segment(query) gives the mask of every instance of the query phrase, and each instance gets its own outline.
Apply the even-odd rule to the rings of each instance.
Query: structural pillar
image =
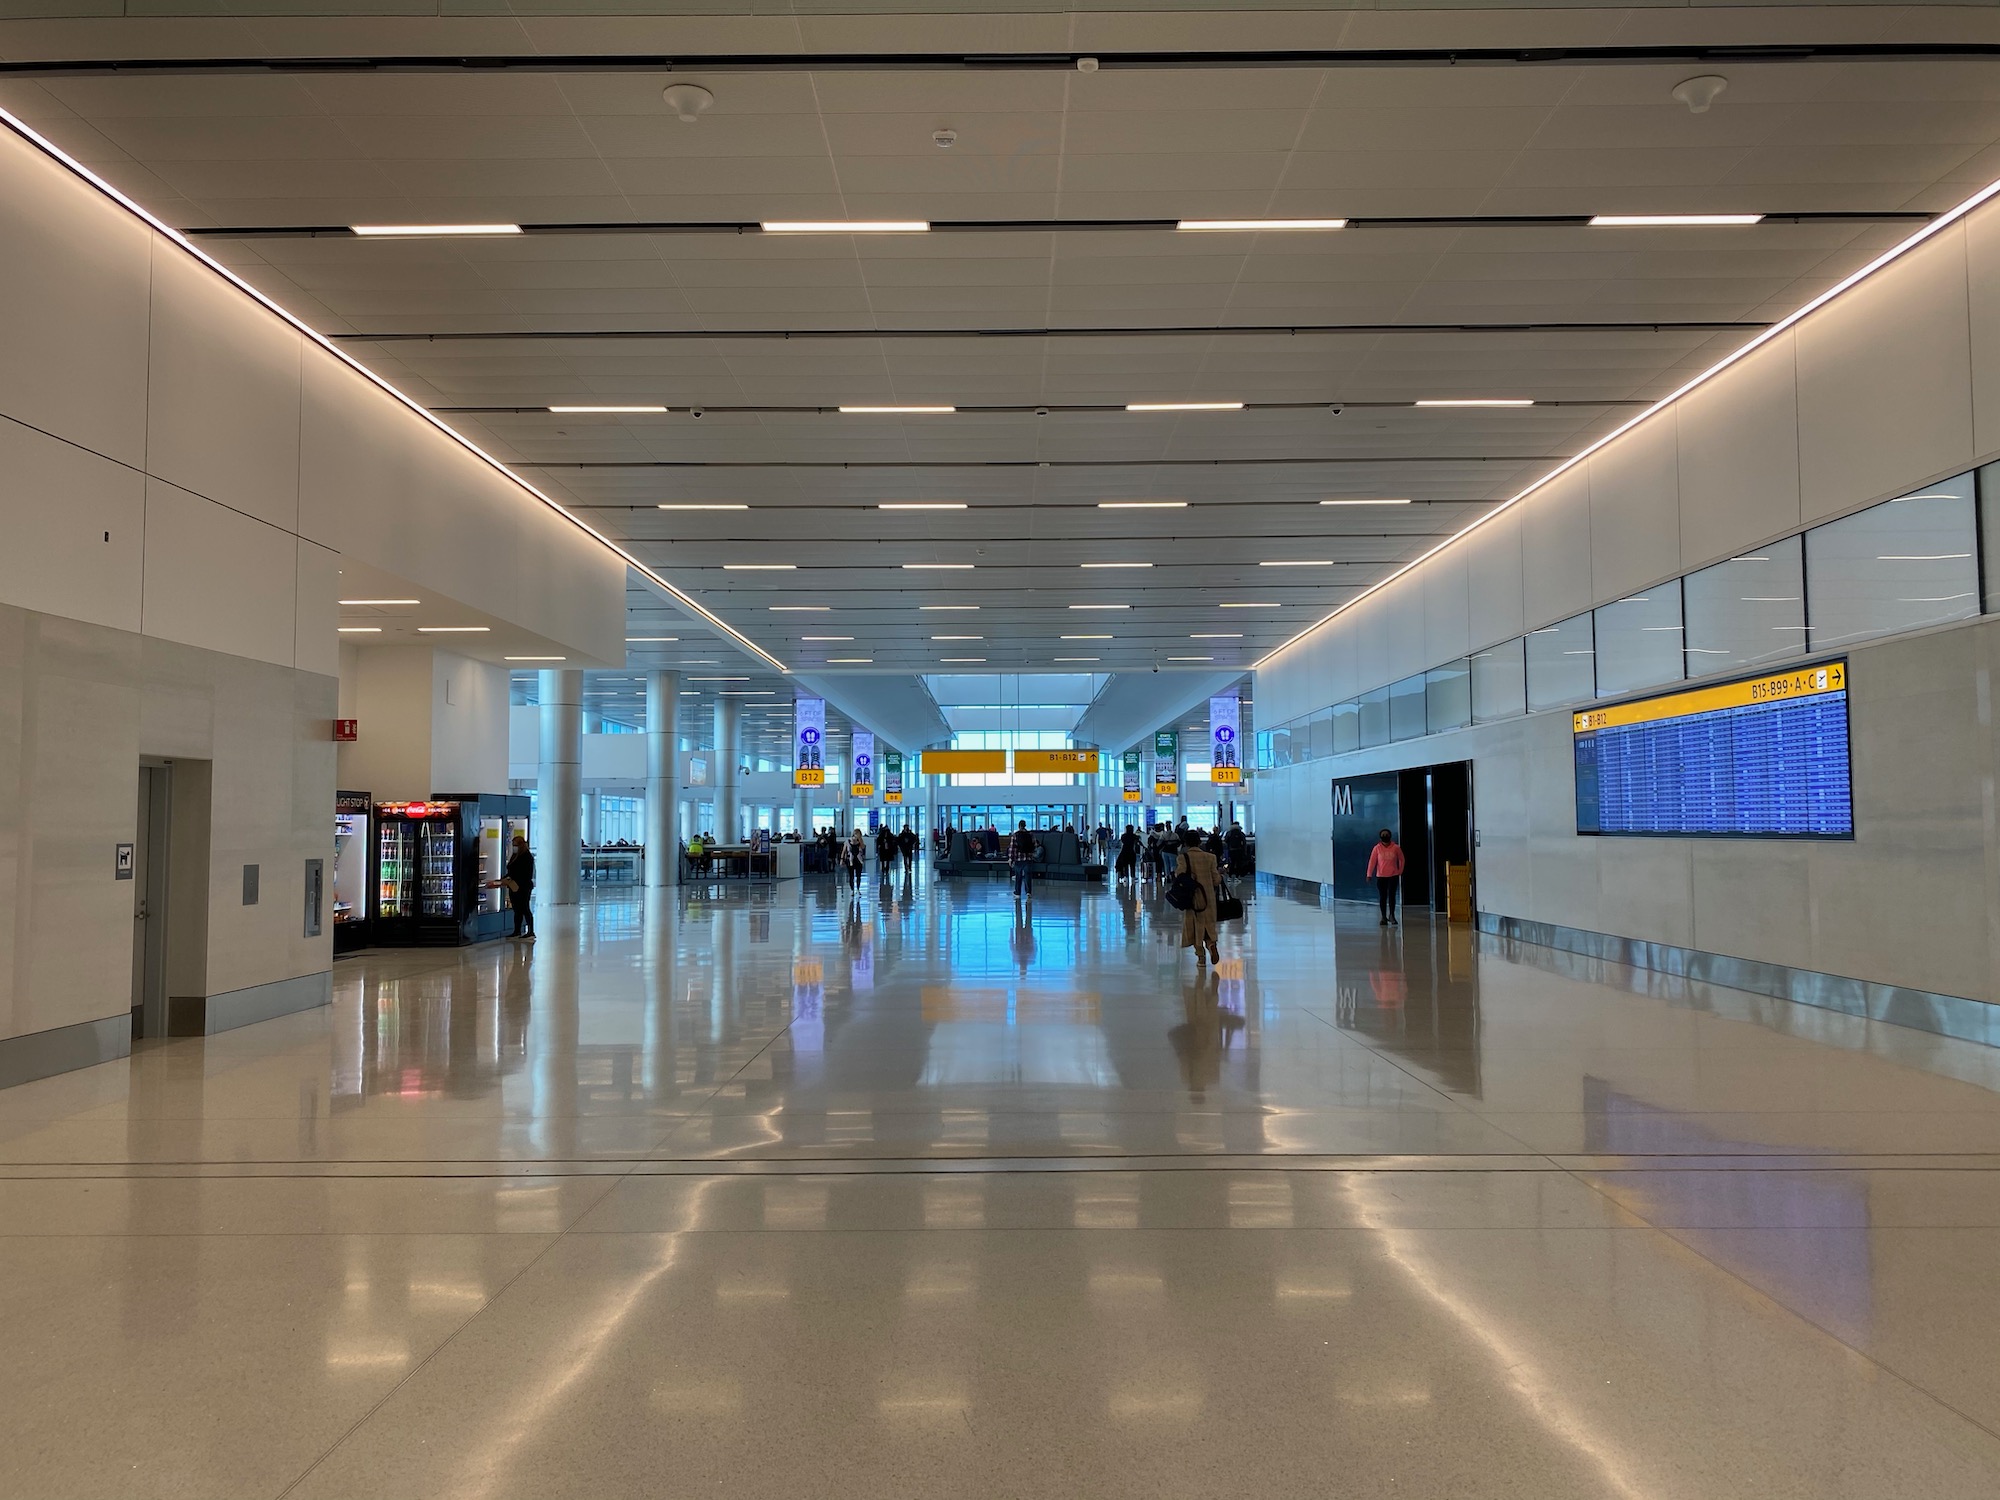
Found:
[[[739,705],[735,700],[718,696],[714,709],[717,774],[715,786],[715,834],[725,845],[740,842],[743,836],[740,824],[739,802],[740,728]]]
[[[540,748],[537,787],[537,816],[535,821],[537,881],[549,906],[577,905],[579,897],[580,874],[581,710],[584,675],[581,670],[546,670],[539,673]]]
[[[678,803],[679,799],[677,714],[679,673],[654,670],[647,678],[647,792],[644,867],[648,887],[672,886],[678,884],[679,854]]]
[[[795,820],[795,829],[802,842],[809,841],[815,831],[812,825],[812,795],[809,788],[795,788],[794,802]]]

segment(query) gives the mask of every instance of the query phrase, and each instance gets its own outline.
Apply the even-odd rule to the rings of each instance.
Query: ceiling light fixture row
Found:
[[[694,406],[674,408],[663,405],[603,404],[440,406],[433,409],[448,415],[524,415],[528,414],[626,416],[719,413],[745,415],[818,415],[830,412],[855,416],[1033,415],[1115,413],[1163,415],[1252,411],[1330,411],[1468,407],[1523,408],[1540,406],[1604,408],[1644,405],[1639,399],[1612,398],[1556,400],[1510,397],[1245,402],[1240,400],[1083,403],[994,404],[971,406],[947,404]],[[659,504],[661,510],[724,510],[748,508],[734,504]],[[908,509],[948,507],[910,504],[880,507]]]
[[[1920,211],[1900,209],[1884,211],[1753,212],[1563,215],[1506,214],[1256,218],[1105,219],[776,221],[646,221],[567,223],[450,223],[197,227],[182,232],[193,236],[219,238],[351,236],[366,239],[455,238],[506,238],[540,235],[628,233],[663,233],[881,236],[937,233],[1170,232],[1219,234],[1312,233],[1374,228],[1636,228],[1747,227],[1763,223],[1858,222],[1922,222],[1933,216]]]

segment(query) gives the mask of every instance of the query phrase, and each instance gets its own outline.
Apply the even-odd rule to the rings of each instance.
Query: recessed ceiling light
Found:
[[[751,690],[725,689],[718,691],[718,696],[771,696],[774,690]]]
[[[665,511],[746,511],[751,508],[748,504],[730,503],[661,503],[655,508]]]
[[[826,606],[768,606],[767,609],[771,612],[830,612],[832,607]]]
[[[760,226],[763,232],[778,234],[884,234],[929,232],[930,226],[927,221],[763,221]]]
[[[782,563],[767,563],[763,564],[723,564],[723,571],[795,571],[797,565]]]
[[[559,662],[567,660],[566,656],[552,655],[543,655],[539,656],[507,656],[503,659],[510,662]]]
[[[1149,509],[1186,508],[1189,503],[1183,500],[1143,500],[1141,501],[1110,501],[1098,502],[1097,508],[1114,509]]]
[[[387,606],[418,605],[421,601],[417,599],[395,598],[385,598],[381,599],[342,599],[337,601],[341,606]]]
[[[1761,222],[1765,215],[1758,213],[1744,214],[1671,214],[1649,215],[1595,215],[1588,221],[1592,227],[1651,227],[1749,225]]]
[[[1067,607],[1073,611],[1125,610],[1130,608],[1130,604],[1073,604]]]
[[[941,657],[940,661],[946,663],[983,663],[988,659],[981,657]]]
[[[1442,399],[1417,399],[1412,405],[1421,408],[1522,408],[1535,406],[1534,400],[1521,398],[1442,398]]]
[[[951,605],[931,605],[919,606],[920,611],[935,612],[977,611],[981,606],[965,604],[955,604]]]
[[[1218,607],[1225,609],[1273,609],[1285,607],[1279,602],[1231,602],[1222,604]]]
[[[523,234],[522,226],[515,224],[468,224],[419,224],[355,225],[349,226],[352,233],[364,237],[489,236]]]
[[[935,635],[930,638],[934,641],[966,641],[981,640],[985,637],[979,635]]]
[[[1242,633],[1202,633],[1190,635],[1190,639],[1243,639]]]
[[[800,640],[810,642],[850,642],[855,638],[849,635],[801,635]]]
[[[882,502],[877,505],[878,509],[891,510],[928,511],[963,510],[968,508],[965,503],[953,502]]]
[[[872,664],[872,658],[827,658],[828,664]]]
[[[418,627],[418,633],[490,633],[490,627],[476,626],[460,626],[456,627]]]
[[[901,565],[902,570],[972,570],[975,565],[967,563],[906,563]]]
[[[687,679],[692,682],[738,682],[750,680],[748,676],[736,675],[734,676],[693,676]]]
[[[957,410],[955,406],[945,405],[842,405],[837,410],[843,414],[893,415],[898,414],[953,414]]]
[[[668,407],[649,405],[557,405],[546,408],[551,414],[663,414],[668,411]]]
[[[1063,634],[1060,639],[1069,640],[1110,640],[1115,638],[1109,634]]]
[[[1169,656],[1165,659],[1170,661],[1191,662],[1209,662],[1215,659],[1211,656]]]
[[[1293,559],[1259,561],[1258,567],[1316,567],[1333,565],[1333,560]]]
[[[1127,403],[1125,410],[1132,413],[1158,413],[1224,411],[1234,411],[1243,409],[1244,403],[1240,401],[1228,402],[1178,402],[1156,403]]]
[[[381,627],[337,627],[337,633],[381,633]]]
[[[1086,562],[1078,566],[1087,569],[1120,569],[1149,568],[1154,565],[1150,562]]]
[[[1321,506],[1361,506],[1406,505],[1412,502],[1407,498],[1342,498],[1338,499],[1323,499],[1317,503]]]
[[[680,692],[679,696],[701,696],[701,690],[697,689],[687,689]]]
[[[1347,218],[1306,218],[1302,219],[1182,219],[1177,222],[1177,229],[1183,231],[1207,232],[1222,231],[1291,231],[1336,230],[1348,227]]]
[[[1051,659],[1057,663],[1071,662],[1096,662],[1102,659],[1095,656],[1056,656]]]

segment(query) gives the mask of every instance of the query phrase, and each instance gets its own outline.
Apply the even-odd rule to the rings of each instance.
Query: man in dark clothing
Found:
[[[899,833],[897,839],[898,848],[903,860],[905,877],[913,874],[919,849],[920,840],[915,828],[907,825]]]
[[[1014,895],[1031,894],[1031,880],[1036,840],[1023,819],[1018,822],[1016,831],[1010,836],[1008,853]]]
[[[531,900],[535,877],[535,861],[525,836],[517,833],[513,838],[512,851],[505,868],[505,878],[514,920],[513,937],[533,941],[535,937]]]

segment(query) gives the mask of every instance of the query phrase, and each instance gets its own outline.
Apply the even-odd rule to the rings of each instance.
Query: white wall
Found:
[[[1383,684],[1953,474],[2000,455],[2000,208],[1989,206],[1952,227],[1487,524],[1282,652],[1256,674],[1260,724],[1275,725]],[[1260,780],[1260,870],[1326,881],[1332,780],[1365,771],[1470,758],[1474,762],[1479,907],[1488,912],[1989,1001],[2000,995],[2000,837],[1990,809],[2000,761],[1989,705],[2000,654],[2000,622],[1985,620],[1861,647],[1850,654],[1857,835],[1852,843],[1578,838],[1568,713],[1550,713],[1281,769]]]
[[[622,660],[625,565],[568,522],[145,223],[15,134],[0,129],[0,689],[0,1045],[77,1026],[108,1042],[129,1008],[133,884],[113,881],[113,847],[134,837],[139,756],[174,756],[212,775],[208,833],[211,896],[201,974],[209,996],[293,982],[329,969],[330,936],[303,937],[304,859],[328,854],[336,761],[329,722],[337,710],[336,571],[343,556],[361,560],[596,660]],[[468,663],[444,673],[432,768],[455,782],[505,786],[506,674]],[[241,904],[241,865],[263,870],[259,904]]]

